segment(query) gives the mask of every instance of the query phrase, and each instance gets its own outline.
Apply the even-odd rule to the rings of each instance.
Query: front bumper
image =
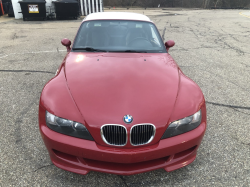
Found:
[[[133,148],[129,149],[113,147],[107,147],[96,144],[94,141],[85,140],[64,135],[51,130],[44,124],[40,124],[40,131],[45,144],[49,152],[52,162],[58,167],[65,170],[85,175],[90,171],[95,171],[123,175],[130,175],[149,171],[162,168],[169,172],[180,168],[192,163],[195,159],[197,151],[206,130],[206,123],[202,122],[197,128],[189,132],[173,137],[161,140],[156,144],[148,146]]]

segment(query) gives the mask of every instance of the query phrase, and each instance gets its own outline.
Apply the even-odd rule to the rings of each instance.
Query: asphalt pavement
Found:
[[[165,41],[172,39],[177,43],[169,52],[176,61],[184,73],[196,82],[201,88],[205,96],[207,107],[208,124],[206,133],[198,152],[196,160],[191,164],[183,168],[169,173],[162,169],[130,176],[121,176],[96,172],[91,172],[84,176],[59,169],[52,164],[39,132],[38,123],[38,106],[40,94],[45,83],[53,77],[58,67],[66,54],[66,48],[61,45],[61,38],[73,39],[82,20],[38,21],[28,21],[0,18],[0,165],[0,186],[64,186],[88,186],[92,187],[103,186],[115,187],[120,186],[200,186],[250,186],[250,91],[250,18],[240,15],[241,10],[217,10],[173,9],[129,10],[147,15],[154,21]]]

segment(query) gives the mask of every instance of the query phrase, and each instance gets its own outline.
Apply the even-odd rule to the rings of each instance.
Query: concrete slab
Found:
[[[85,176],[72,173],[59,169],[52,164],[47,151],[40,136],[38,126],[38,104],[41,91],[46,82],[51,79],[62,61],[66,53],[65,47],[60,42],[62,38],[73,39],[82,20],[52,21],[33,21],[11,20],[0,22],[0,122],[0,186],[45,186],[56,187],[79,186],[108,187],[127,186],[133,187],[162,186],[250,186],[250,127],[249,123],[250,109],[250,56],[249,45],[250,41],[249,32],[250,28],[249,19],[239,15],[240,10],[206,10],[170,9],[168,10],[133,10],[133,12],[143,13],[151,18],[157,26],[164,41],[172,39],[177,43],[170,52],[184,73],[199,84],[204,94],[207,104],[208,126],[206,133],[196,159],[193,163],[181,169],[168,173],[162,169],[132,176],[121,176],[95,172],[91,172]]]
[[[241,14],[243,16],[250,18],[250,11],[245,11],[238,13]]]

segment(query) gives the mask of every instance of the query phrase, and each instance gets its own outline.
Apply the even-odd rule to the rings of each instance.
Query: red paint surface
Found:
[[[163,168],[167,171],[171,171],[185,166],[194,161],[199,146],[206,130],[206,109],[204,97],[198,85],[182,73],[178,66],[169,54],[165,53],[149,53],[145,54],[139,53],[93,53],[69,52],[60,67],[57,75],[45,85],[41,95],[39,109],[39,123],[40,131],[53,163],[58,167],[69,171],[81,174],[87,174],[90,170],[123,175],[130,175],[150,171],[156,169]],[[139,124],[142,123],[153,123],[156,127],[156,133],[152,142],[146,145],[133,147],[128,140],[127,146],[121,147],[111,146],[104,143],[100,135],[100,127],[104,124],[121,124],[126,127],[129,135],[130,129],[134,124]],[[79,122],[85,125],[95,141],[91,141],[68,136],[52,131],[46,126],[45,115],[46,110],[55,115],[60,117]],[[202,111],[202,122],[197,128],[189,132],[173,137],[161,140],[163,134],[171,122],[175,121],[194,114],[201,109]],[[128,114],[133,116],[133,121],[129,126],[123,122],[123,116]]]
[[[167,50],[168,52],[169,50],[169,48],[173,47],[175,44],[176,43],[172,40],[168,40],[170,41],[165,42],[165,46]]]
[[[163,168],[167,171],[171,171],[185,166],[190,163],[195,159],[197,150],[205,133],[206,125],[206,120],[204,119],[199,127],[194,130],[178,136],[162,140],[155,144],[150,146],[145,146],[133,148],[129,148],[111,147],[99,145],[96,142],[63,135],[53,131],[48,128],[45,123],[44,117],[40,117],[39,123],[40,125],[40,131],[53,163],[60,168],[73,172],[81,174],[87,174],[90,170],[123,175],[130,175],[153,170]],[[45,110],[40,105],[40,116],[45,116]],[[205,105],[201,110],[205,111]],[[195,149],[191,148],[195,147]]]
[[[161,54],[133,54],[115,53],[111,54],[103,53],[80,53],[70,52],[64,60],[56,77],[53,78],[44,88],[41,96],[39,114],[40,131],[53,163],[60,168],[70,171],[82,174],[86,174],[91,170],[126,175],[134,174],[148,171],[160,168],[170,171],[180,168],[190,163],[195,159],[196,153],[206,129],[206,111],[204,97],[199,87],[182,73],[170,55],[165,53]],[[129,133],[131,126],[140,123],[153,123],[157,128],[154,140],[149,144],[142,146],[133,147],[130,143],[123,147],[110,146],[104,143],[100,135],[100,127],[104,124],[122,124],[127,127]],[[87,128],[93,137],[95,141],[89,141],[60,134],[51,130],[46,126],[45,119],[45,109],[60,117],[83,123]],[[170,122],[192,115],[200,109],[202,109],[202,124],[194,130],[168,139],[160,140]],[[134,119],[132,125],[125,125],[122,119],[125,114],[131,114]],[[196,146],[193,151],[186,154],[184,151]],[[179,158],[175,158],[176,154],[184,154]]]
[[[66,46],[68,52],[69,52],[71,48],[70,49],[71,41],[69,39],[65,38],[61,40],[61,44],[65,46]]]

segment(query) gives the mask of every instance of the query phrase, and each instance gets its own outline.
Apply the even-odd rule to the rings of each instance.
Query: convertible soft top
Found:
[[[143,21],[147,21],[152,22],[148,17],[142,14],[135,13],[121,12],[98,12],[100,13],[95,13],[89,14],[89,15],[85,17],[83,21],[92,20],[132,20]]]

